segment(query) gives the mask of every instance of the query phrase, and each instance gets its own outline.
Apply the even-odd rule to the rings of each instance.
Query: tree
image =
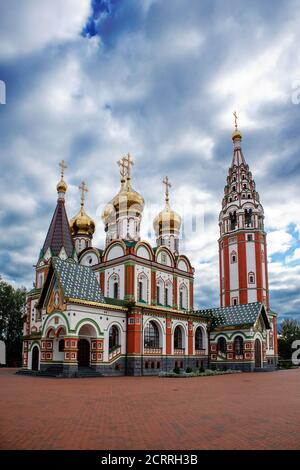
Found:
[[[285,319],[281,325],[280,337],[278,339],[278,347],[279,355],[281,359],[291,360],[293,350],[292,349],[292,344],[294,340],[300,339],[300,325],[298,321],[290,319]]]
[[[22,348],[22,339],[23,325],[22,314],[26,298],[26,292],[25,288],[15,288],[0,278],[0,339],[4,341],[6,345],[6,361],[8,365],[16,366],[21,364]]]

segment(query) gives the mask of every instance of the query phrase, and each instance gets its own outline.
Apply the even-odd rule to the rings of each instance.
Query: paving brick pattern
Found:
[[[0,449],[171,449],[300,449],[300,369],[267,373],[244,373],[224,376],[181,379],[150,377],[124,377],[77,379],[54,379],[17,376],[14,369],[0,369]]]

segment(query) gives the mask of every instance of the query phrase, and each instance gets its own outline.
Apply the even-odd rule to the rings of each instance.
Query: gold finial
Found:
[[[235,130],[236,132],[238,128],[237,123],[238,117],[236,111],[234,111],[233,114],[235,121]]]
[[[117,163],[119,167],[121,179],[121,189],[125,188],[124,187],[125,181],[125,177],[127,174],[127,167],[124,161],[124,157],[123,156]]]
[[[169,188],[171,187],[171,183],[169,181],[168,177],[166,176],[163,181],[162,181],[165,186],[166,190],[165,188],[165,197],[166,205],[168,208],[169,204]]]
[[[64,175],[64,171],[67,167],[67,164],[66,166],[64,160],[60,160],[62,161],[59,164],[59,165],[61,169],[61,179],[63,180]]]
[[[235,129],[232,134],[232,140],[239,143],[240,139],[241,141],[242,136],[241,132],[238,129],[238,125],[237,120],[238,122],[238,117],[236,111],[233,112],[235,127]],[[239,145],[238,143],[237,145]]]
[[[64,198],[63,194],[66,193],[67,188],[67,184],[65,182],[63,178],[64,176],[64,171],[67,167],[65,164],[64,160],[62,160],[59,164],[59,165],[61,169],[61,179],[57,185],[57,192],[58,192],[60,196],[60,200]]]
[[[81,192],[81,206],[85,205],[84,204],[85,194],[85,192],[88,192],[88,189],[86,183],[83,181],[79,187],[78,187]]]
[[[135,165],[134,164],[133,159],[132,161],[131,156],[129,152],[123,159],[122,159],[126,167],[127,173],[127,190],[130,191],[131,187],[130,183],[131,177],[131,166]]]

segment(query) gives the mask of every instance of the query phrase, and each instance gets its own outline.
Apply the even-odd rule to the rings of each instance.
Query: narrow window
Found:
[[[143,285],[142,281],[139,281],[139,301],[142,301],[143,299]]]
[[[168,288],[165,288],[165,305],[169,305],[168,290]]]
[[[118,282],[114,282],[113,287],[113,295],[116,300],[118,297]]]

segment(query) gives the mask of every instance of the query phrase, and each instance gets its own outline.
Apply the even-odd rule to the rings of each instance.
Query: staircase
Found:
[[[40,371],[39,371],[37,375],[40,377],[63,377],[63,371],[61,366],[53,365],[54,366],[49,366],[46,370]]]
[[[102,377],[103,375],[102,373],[98,372],[93,369],[89,367],[79,367],[78,370],[77,377],[79,378],[98,377]]]

